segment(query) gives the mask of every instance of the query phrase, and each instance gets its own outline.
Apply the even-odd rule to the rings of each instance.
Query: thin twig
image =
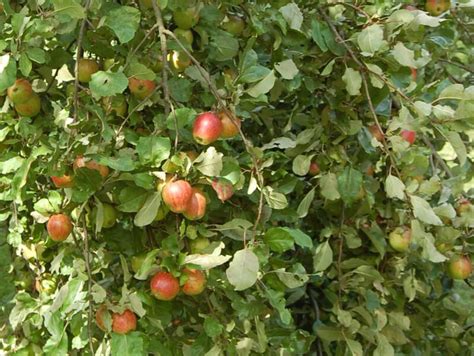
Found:
[[[78,72],[79,64],[82,54],[82,44],[85,31],[87,22],[87,13],[91,4],[92,0],[87,0],[84,11],[85,15],[81,25],[77,41],[76,56],[75,71],[74,94],[74,118],[76,122],[77,120],[78,111],[79,97],[78,99],[79,83]]]
[[[233,124],[237,127],[240,135],[244,143],[246,150],[250,155],[254,166],[258,184],[260,189],[260,200],[256,220],[254,225],[252,241],[255,241],[256,230],[260,222],[263,208],[263,195],[264,179],[259,167],[259,163],[258,159],[252,150],[253,145],[247,138],[241,128],[233,112],[228,109],[227,108],[226,104],[219,94],[216,87],[212,81],[209,73],[204,69],[200,63],[188,50],[172,31],[164,29],[164,34],[174,39],[184,52],[191,60],[197,68],[209,87],[209,88],[216,99],[220,107],[231,120]]]
[[[127,68],[130,63],[130,61],[136,53],[146,41],[149,36],[159,27],[158,24],[154,24],[146,33],[144,37],[141,41],[132,51],[127,57],[126,64],[125,62],[124,69]]]
[[[439,163],[443,169],[449,177],[449,178],[453,178],[454,176],[450,169],[447,165],[445,161],[441,158],[433,145],[427,137],[423,136],[421,137],[423,141],[430,149],[434,157]]]
[[[474,73],[474,70],[462,64],[452,61],[444,59],[438,59],[439,62],[442,62],[450,64],[458,67],[471,73]]]
[[[341,265],[342,261],[343,245],[344,240],[342,234],[342,229],[344,224],[345,216],[345,206],[343,206],[341,215],[341,219],[339,229],[338,235],[339,241],[339,247],[337,264],[338,282],[338,296],[339,304],[341,299],[342,291],[342,283],[341,285],[342,273]]]
[[[165,33],[166,29],[164,25],[160,9],[156,1],[157,0],[152,0],[152,4],[157,22],[159,30],[159,34],[161,47],[163,68],[162,69],[162,75],[163,91],[165,103],[165,118],[169,116],[171,102],[170,100],[168,82],[168,73],[167,50],[167,41]]]
[[[320,322],[320,309],[317,300],[317,294],[314,290],[310,289],[309,290],[310,298],[313,304],[316,316],[316,322]],[[322,356],[324,355],[322,349],[321,341],[319,337],[317,337],[317,356]]]

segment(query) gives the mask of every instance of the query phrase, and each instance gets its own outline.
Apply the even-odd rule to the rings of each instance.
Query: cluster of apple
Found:
[[[180,285],[179,280],[170,273],[161,271],[155,274],[150,281],[150,286],[152,295],[159,300],[164,301],[171,301],[177,296],[180,290]],[[184,294],[190,296],[198,295],[204,291],[206,284],[206,276],[202,271],[194,269],[185,268],[181,273],[186,279],[181,289]],[[129,309],[125,309],[122,313],[112,312],[111,316],[111,327],[113,332],[120,334],[126,334],[136,329],[137,325],[137,316]],[[95,316],[98,327],[106,332],[106,321],[110,316],[108,309],[105,305],[101,305],[96,312]]]
[[[198,115],[195,120],[193,126],[193,136],[196,142],[202,145],[207,145],[215,141],[220,138],[230,138],[236,136],[239,132],[241,124],[241,120],[237,118],[231,119],[224,110],[218,113],[210,112],[205,112]]]
[[[400,133],[401,138],[410,144],[410,145],[414,143],[416,139],[416,132],[412,130],[410,130],[402,129]],[[369,130],[374,138],[379,142],[383,142],[384,138],[384,134],[376,124],[372,124],[374,125],[369,126]]]
[[[31,84],[28,80],[24,79],[17,79],[13,85],[7,89],[7,93],[8,97],[13,104],[18,114],[22,116],[28,117],[32,117],[37,116],[41,109],[41,101],[39,96],[34,92]]]
[[[190,183],[184,180],[178,180],[174,181],[171,181],[165,184],[162,191],[162,197],[163,201],[172,212],[181,213],[189,220],[196,220],[200,219],[205,215],[207,203],[204,193],[199,189],[191,186]]]

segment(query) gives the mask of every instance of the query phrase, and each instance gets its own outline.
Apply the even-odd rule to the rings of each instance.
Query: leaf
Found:
[[[117,210],[124,212],[138,212],[143,205],[147,198],[148,193],[145,189],[133,186],[129,186],[121,190],[119,194],[119,201],[121,204],[117,206]]]
[[[292,29],[296,30],[300,30],[303,22],[303,15],[301,11],[298,6],[294,3],[288,3],[288,4],[280,8],[279,10],[290,27]]]
[[[229,265],[228,269],[226,270],[226,274],[229,281],[235,288],[236,291],[244,290],[254,285],[257,279],[258,274],[259,270],[259,262],[257,257],[251,250],[245,249],[244,250],[240,250],[235,253],[232,261]]]
[[[159,167],[162,161],[166,160],[170,156],[171,148],[171,143],[169,137],[164,137],[149,136],[145,137],[140,137],[137,144],[136,149],[140,162],[144,165],[150,165],[153,167]]]
[[[325,270],[332,264],[333,260],[333,252],[330,245],[328,240],[317,246],[313,259],[313,266],[314,272],[320,272]]]
[[[92,75],[89,85],[92,94],[94,98],[98,99],[104,97],[113,96],[117,94],[121,94],[128,86],[128,80],[124,73],[120,72],[110,72],[98,71]]]
[[[55,9],[55,13],[63,14],[75,19],[82,19],[85,17],[85,13],[84,9],[77,0],[53,0],[53,4]]]
[[[243,73],[240,76],[238,80],[242,83],[253,83],[263,79],[264,78],[271,72],[271,70],[263,66],[259,65],[255,65],[245,69]]]
[[[435,240],[431,233],[426,233],[423,228],[421,224],[416,220],[412,220],[411,226],[412,232],[412,237],[415,242],[422,247],[422,257],[434,263],[439,263],[443,262],[447,260],[447,258],[437,250],[434,244]]]
[[[308,172],[311,164],[311,156],[302,155],[298,155],[293,161],[293,164],[292,169],[295,174],[300,176],[304,176],[309,173]]]
[[[344,76],[343,74],[342,79],[346,84],[346,89],[349,94],[354,96],[355,95],[359,95],[362,84],[362,78],[360,72],[348,67],[345,71]]]
[[[410,198],[413,209],[414,216],[419,219],[425,223],[433,225],[437,225],[441,226],[443,224],[439,217],[435,213],[428,202],[422,198],[412,195],[411,194]]]
[[[376,249],[379,253],[381,257],[382,258],[383,258],[386,251],[386,235],[381,229],[378,225],[377,223],[373,222],[370,228],[363,228],[363,232],[367,235]]]
[[[288,232],[281,228],[269,228],[265,234],[264,239],[265,243],[268,245],[271,250],[276,252],[281,253],[294,248],[294,240],[292,236]]]
[[[455,151],[460,164],[463,165],[466,163],[467,157],[467,152],[466,147],[463,141],[458,133],[453,131],[449,131],[444,133],[444,134]]]
[[[291,80],[297,75],[299,71],[292,59],[289,59],[282,62],[275,64],[275,68],[280,75],[281,75],[283,79]]]
[[[150,274],[154,272],[156,267],[155,263],[156,261],[156,256],[159,254],[160,250],[158,249],[153,249],[155,250],[148,251],[141,264],[138,270],[133,277],[136,279],[141,280],[147,280],[150,275]],[[139,259],[142,257],[140,256],[136,257],[135,258]],[[132,267],[133,265],[133,256],[132,258]]]
[[[297,213],[299,218],[305,218],[308,213],[308,211],[314,199],[315,193],[315,188],[314,188],[309,191],[301,201],[299,205],[298,204]]]
[[[362,55],[367,56],[373,56],[380,48],[384,44],[383,37],[383,30],[382,26],[378,24],[375,24],[367,27],[358,34],[357,41],[359,46],[362,51]]]
[[[221,255],[222,249],[226,246],[221,242],[219,246],[215,248],[211,254],[195,254],[189,255],[185,257],[184,264],[191,264],[200,266],[202,269],[207,270],[216,267],[225,263],[233,257],[229,255]]]
[[[358,341],[350,339],[346,339],[346,341],[347,345],[353,356],[361,356],[363,355],[362,346]]]
[[[111,354],[115,355],[128,356],[132,356],[145,355],[143,339],[140,332],[132,332],[127,334],[122,334],[112,333],[111,342]]]
[[[150,69],[144,65],[136,61],[133,62],[132,61],[126,71],[127,77],[133,77],[138,79],[147,80],[155,80],[156,78],[156,74]]]
[[[403,182],[397,177],[390,175],[386,178],[385,185],[385,190],[389,198],[397,198],[401,200],[405,200],[405,186]]]
[[[223,162],[222,160],[223,154],[216,151],[216,149],[212,146],[208,147],[206,151],[201,153],[195,160],[194,163],[195,167],[203,174],[211,177],[215,176],[219,176],[221,171],[223,167]]]
[[[136,32],[139,26],[140,20],[140,12],[138,9],[128,6],[122,6],[110,11],[107,15],[105,21],[105,25],[112,29],[118,38],[121,43],[126,43],[130,41],[134,38]]]
[[[16,61],[10,57],[10,54],[6,54],[0,57],[0,91],[3,91],[14,84],[16,77],[16,72],[17,70],[16,65]]]
[[[288,206],[288,202],[286,196],[283,194],[274,190],[272,187],[268,186],[265,186],[262,191],[264,195],[266,201],[270,208],[280,210],[280,209],[284,209]]]
[[[325,39],[322,33],[325,29],[327,32],[327,26],[326,26],[314,19],[313,19],[311,23],[311,35],[313,40],[323,52],[327,52],[328,48],[326,44]]]
[[[405,46],[402,42],[398,42],[394,47],[391,53],[394,57],[397,62],[404,66],[410,67],[413,68],[417,68],[417,65],[414,57],[415,55],[414,51],[411,50],[405,47]]]
[[[323,176],[322,176],[320,181],[321,193],[323,197],[329,200],[336,200],[341,198],[340,194],[338,190],[338,185],[337,176],[333,173],[329,173]]]
[[[378,343],[377,347],[374,351],[373,356],[394,356],[395,352],[393,347],[389,342],[386,336],[378,332],[377,337]]]
[[[264,78],[254,86],[247,90],[247,93],[251,96],[255,98],[260,96],[260,95],[268,93],[273,87],[275,83],[276,78],[275,74],[273,70],[271,70],[265,78]]]
[[[341,175],[337,179],[338,186],[338,190],[341,195],[342,199],[345,203],[350,204],[354,202],[360,193],[362,186],[362,182],[363,178],[362,173],[357,170],[350,167],[346,167]]]
[[[141,208],[136,215],[134,219],[134,225],[141,227],[151,224],[154,220],[157,215],[159,208],[161,204],[161,194],[158,192],[154,192],[150,195],[149,195],[143,206]]]
[[[238,40],[228,33],[224,31],[212,32],[212,34],[210,51],[209,56],[213,59],[217,61],[226,61],[231,59],[235,57],[238,53],[239,48],[239,44]]]

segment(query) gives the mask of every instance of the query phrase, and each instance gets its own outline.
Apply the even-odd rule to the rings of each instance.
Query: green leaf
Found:
[[[134,225],[141,227],[151,224],[157,215],[159,208],[161,204],[161,194],[158,192],[154,192],[149,195],[143,206],[141,208],[136,215],[134,219]]]
[[[136,149],[141,164],[146,165],[150,165],[153,167],[159,167],[162,161],[166,160],[170,156],[171,148],[171,143],[169,138],[165,137],[148,136],[146,137],[140,137],[140,138],[137,144]]]
[[[226,274],[229,281],[235,288],[238,291],[247,289],[254,285],[257,279],[259,268],[259,262],[257,257],[253,251],[247,249],[243,249],[245,250],[240,250],[235,253],[233,259],[230,263],[228,269],[226,270]]]
[[[176,101],[181,102],[187,102],[190,100],[192,93],[193,85],[188,79],[178,77],[174,77],[169,80],[168,84],[169,86],[170,94]]]
[[[288,4],[280,8],[279,10],[290,27],[292,29],[296,30],[300,30],[303,22],[303,15],[301,11],[298,6],[294,3],[288,3]]]
[[[93,170],[86,168],[80,168],[75,171],[74,180],[74,186],[72,189],[72,200],[79,203],[84,202],[97,191],[99,190],[102,184],[102,178],[97,170]]]
[[[394,356],[395,352],[393,347],[389,342],[386,336],[378,332],[377,337],[378,343],[377,347],[374,351],[373,356]]]
[[[449,131],[444,133],[445,137],[446,137],[456,153],[458,159],[460,164],[463,165],[466,163],[467,159],[467,152],[466,147],[463,141],[458,133],[453,131]]]
[[[348,67],[345,71],[344,76],[343,74],[342,79],[346,84],[346,89],[349,94],[353,96],[355,95],[359,95],[362,84],[362,78],[360,72]]]
[[[3,91],[14,84],[16,77],[16,61],[10,57],[10,54],[6,54],[0,57],[0,91]]]
[[[225,31],[220,31],[218,32],[213,32],[211,40],[211,47],[209,55],[212,58],[217,61],[226,61],[231,59],[235,57],[238,53],[239,48],[239,44],[238,40]]]
[[[221,171],[223,167],[223,163],[222,160],[223,154],[216,151],[216,149],[212,146],[203,152],[195,159],[194,164],[197,169],[203,174],[211,177],[215,176],[219,176]]]
[[[391,53],[394,57],[397,62],[404,66],[415,68],[417,67],[414,56],[415,56],[415,52],[411,50],[405,47],[405,46],[402,42],[398,42],[394,47]]]
[[[297,213],[299,218],[305,218],[308,213],[308,211],[314,199],[315,193],[315,188],[314,188],[309,191],[301,201],[299,205],[298,204]]]
[[[337,176],[333,173],[329,173],[327,174],[322,176],[320,180],[321,192],[322,196],[327,199],[330,200],[336,200],[341,198],[340,194],[338,190],[338,183]]]
[[[275,68],[280,75],[281,75],[283,79],[292,80],[299,72],[299,71],[292,59],[289,59],[282,62],[275,64]]]
[[[298,155],[293,161],[292,169],[295,174],[300,176],[304,176],[309,173],[308,172],[310,167],[311,161],[311,156],[302,155]]]
[[[327,326],[322,324],[318,324],[320,325],[315,325],[315,330],[318,337],[325,341],[331,342],[344,340],[344,334],[339,328]]]
[[[265,234],[264,239],[265,243],[268,245],[271,250],[276,252],[281,253],[294,248],[294,240],[290,233],[282,228],[269,228]]]
[[[318,272],[326,270],[333,262],[333,252],[330,245],[328,240],[317,246],[313,259],[313,266],[314,272]]]
[[[273,87],[275,83],[276,77],[274,72],[273,70],[268,73],[269,74],[254,86],[246,91],[251,96],[255,98],[259,97],[260,95],[268,93]]]
[[[134,276],[135,279],[142,280],[147,280],[149,277],[150,273],[151,273],[155,270],[156,266],[156,256],[159,254],[160,250],[158,249],[154,249],[154,250],[147,252],[139,268],[139,269]],[[132,257],[132,266],[133,264],[133,258],[137,258],[139,259],[142,257],[140,256],[136,257]]]
[[[218,322],[219,321],[212,317],[206,317],[204,321],[203,326],[206,333],[209,337],[213,338],[220,335],[223,331],[224,330],[224,326]]]
[[[105,25],[112,29],[118,38],[121,43],[126,43],[130,41],[134,38],[136,32],[139,26],[140,20],[140,11],[134,7],[126,6],[122,6],[110,11],[106,16]]]
[[[353,356],[362,356],[363,354],[362,346],[358,341],[350,339],[346,339],[346,341],[348,348]]]
[[[98,71],[92,75],[89,87],[94,98],[98,99],[104,97],[113,96],[117,94],[121,94],[128,86],[128,80],[123,72],[110,72]]]
[[[110,345],[111,345],[111,354],[115,355],[128,356],[134,356],[145,355],[144,342],[141,333],[137,332],[132,332],[124,335],[113,333],[112,334]]]
[[[25,53],[22,53],[19,60],[19,69],[24,76],[27,77],[28,77],[32,69],[32,64],[28,57]]]
[[[29,47],[26,52],[29,58],[30,59],[35,62],[41,64],[45,63],[46,61],[46,54],[44,50],[40,48],[34,47]]]
[[[324,31],[328,31],[327,25],[321,23],[314,19],[313,19],[311,23],[311,35],[313,40],[323,52],[327,52],[328,48],[324,37],[322,33]]]
[[[286,196],[283,194],[274,190],[272,187],[268,186],[265,186],[262,191],[264,195],[266,201],[270,208],[280,210],[280,209],[284,209],[288,206],[288,202]]]
[[[437,250],[434,244],[435,240],[431,233],[426,233],[423,228],[419,221],[413,219],[411,224],[412,234],[412,238],[417,244],[421,246],[422,250],[422,257],[434,263],[439,263],[443,262],[447,260],[447,258]]]
[[[378,24],[374,24],[365,28],[358,34],[357,38],[357,42],[362,52],[361,54],[365,56],[373,56],[381,47],[384,43],[383,36],[384,35],[382,26]]]
[[[403,182],[397,177],[390,175],[386,178],[385,185],[385,190],[389,198],[397,198],[401,200],[405,200],[405,186]]]
[[[138,212],[143,205],[147,198],[148,193],[145,189],[133,186],[129,186],[131,187],[126,187],[120,191],[119,196],[119,201],[121,204],[116,208],[119,210],[125,212]]]
[[[337,179],[338,186],[338,190],[341,195],[342,199],[346,204],[350,204],[354,202],[360,193],[360,191],[362,188],[362,182],[363,178],[362,173],[357,170],[350,167],[346,167],[341,175]]]
[[[53,0],[53,4],[55,9],[55,13],[63,14],[68,16],[74,19],[82,19],[85,17],[85,13],[84,9],[77,0]]]
[[[263,66],[259,65],[255,65],[253,66],[247,67],[237,80],[242,83],[253,83],[263,79],[264,78],[271,72],[271,70]]]
[[[150,69],[144,65],[136,61],[132,61],[126,71],[127,77],[133,77],[138,79],[147,80],[155,80],[156,78],[156,74]]]
[[[443,224],[439,217],[435,213],[428,202],[422,198],[412,195],[411,194],[410,199],[413,208],[413,212],[415,217],[427,224],[435,225],[439,225],[439,226],[443,225]]]
[[[363,228],[363,232],[367,235],[376,249],[379,253],[381,257],[382,258],[383,258],[386,251],[386,245],[387,247],[386,239],[386,235],[381,229],[378,225],[378,224],[374,222],[370,227],[371,228]]]

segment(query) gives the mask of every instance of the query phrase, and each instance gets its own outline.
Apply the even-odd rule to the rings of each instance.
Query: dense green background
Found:
[[[452,4],[451,9],[435,18],[400,1],[365,1],[340,5],[330,1],[199,1],[199,22],[193,27],[194,43],[187,47],[205,71],[194,63],[181,73],[170,67],[166,83],[159,67],[161,46],[155,11],[130,1],[29,0],[4,3],[0,19],[0,91],[5,91],[18,77],[28,78],[41,98],[42,112],[35,118],[19,117],[6,98],[0,114],[0,347],[10,355],[51,354],[89,354],[91,345],[98,354],[221,355],[277,354],[392,355],[471,355],[474,351],[474,280],[454,281],[446,274],[447,261],[456,254],[473,252],[474,209],[458,214],[459,199],[472,197],[474,120],[474,88],[472,84],[472,1]],[[167,172],[201,185],[210,200],[204,220],[192,223],[172,213],[154,221],[162,202],[157,187]],[[160,268],[178,275],[183,264],[192,262],[207,270],[209,284],[204,294],[163,303],[150,296],[148,276]],[[222,108],[223,104],[242,119],[242,130],[246,137],[220,140],[207,147],[197,145],[192,138],[192,123],[197,113]],[[138,330],[125,336],[100,331],[88,314],[105,302],[132,309],[139,317]],[[104,183],[97,172],[85,169],[76,172],[74,189],[56,189],[49,178],[70,171],[74,158],[81,153],[109,167],[112,172]],[[87,56],[111,67],[95,74],[89,84],[80,84],[75,101],[74,70],[78,42]],[[76,234],[61,244],[49,240],[44,224],[50,214],[60,211],[72,215]],[[388,234],[399,225],[412,228],[412,244],[408,253],[396,253],[387,242]],[[155,80],[159,88],[149,99],[139,102],[127,90],[129,77]],[[160,0],[165,28],[175,30],[173,13],[188,8],[190,1]],[[217,176],[232,182],[236,193],[228,202],[220,202],[210,183]],[[123,93],[129,106],[125,117],[116,116],[104,103],[104,98]],[[113,204],[119,212],[118,222],[113,228],[101,228],[102,203]],[[193,239],[208,238],[211,244],[200,257],[192,254]],[[368,128],[378,121],[385,133],[384,144],[374,140]],[[246,21],[242,34],[230,29],[227,22],[233,15]],[[411,146],[399,136],[401,128],[417,131],[416,142]],[[170,34],[165,34],[168,51],[183,51]],[[131,262],[136,255],[148,256],[135,274]],[[320,165],[320,172],[315,178],[307,173],[312,159]],[[193,163],[182,152],[196,150],[201,156]],[[163,95],[167,86],[171,100]]]

